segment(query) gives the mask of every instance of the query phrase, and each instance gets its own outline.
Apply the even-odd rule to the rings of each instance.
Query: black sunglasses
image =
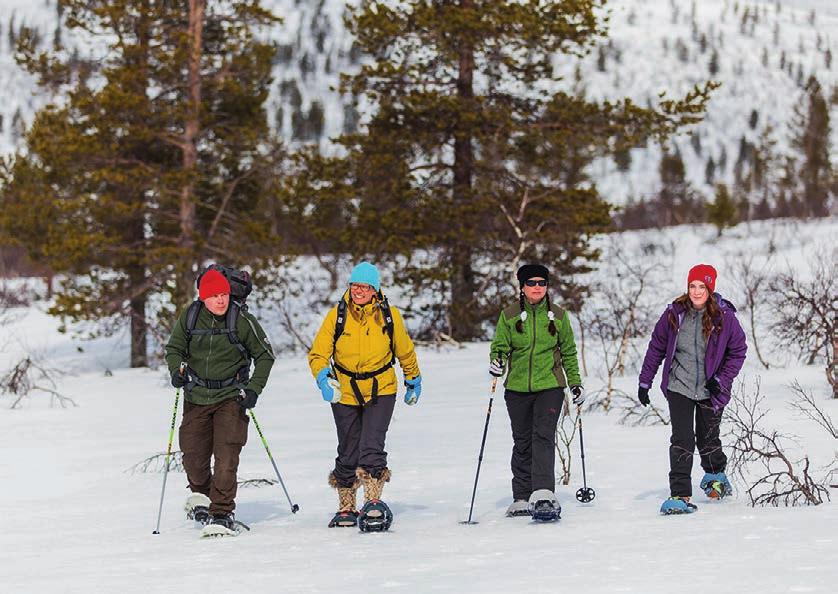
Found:
[[[548,286],[548,280],[536,280],[530,279],[525,281],[525,285],[529,287],[533,287],[538,286],[544,287]]]

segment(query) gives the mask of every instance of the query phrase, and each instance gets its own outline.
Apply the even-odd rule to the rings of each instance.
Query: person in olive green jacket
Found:
[[[505,383],[505,401],[511,421],[514,445],[511,459],[513,502],[507,510],[507,516],[529,516],[543,508],[548,519],[557,519],[561,509],[555,497],[555,458],[554,437],[566,387],[570,386],[574,404],[581,405],[585,397],[580,378],[575,341],[567,312],[551,303],[548,295],[549,271],[543,265],[527,264],[519,268],[516,275],[520,286],[519,303],[506,308],[501,312],[490,350],[490,374],[500,378],[507,372]]]
[[[259,395],[265,386],[275,357],[268,338],[254,316],[230,301],[231,287],[226,277],[211,267],[199,280],[199,310],[193,329],[188,329],[189,308],[182,313],[177,321],[166,347],[166,361],[175,387],[184,388],[185,398],[183,418],[179,431],[179,441],[183,456],[183,463],[192,495],[187,499],[186,510],[189,518],[208,525],[205,529],[232,533],[236,525],[233,513],[237,488],[237,471],[240,453],[247,440],[249,419],[244,410],[255,407]],[[235,321],[235,338],[227,330],[227,314],[236,312]],[[210,462],[213,455],[215,459],[212,473]],[[250,375],[251,360],[255,368]]]

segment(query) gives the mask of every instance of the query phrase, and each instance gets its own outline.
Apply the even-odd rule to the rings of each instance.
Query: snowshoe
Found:
[[[528,500],[516,500],[507,508],[506,515],[508,517],[519,517],[524,516],[531,517],[531,513]]]
[[[689,497],[672,496],[664,501],[660,509],[660,513],[663,515],[672,515],[687,514],[695,512],[697,510],[697,506],[691,502]]]
[[[393,514],[389,507],[382,501],[377,499],[373,499],[365,503],[360,512],[358,519],[358,526],[361,532],[380,532],[387,531],[390,527],[393,521]]]
[[[192,493],[187,499],[184,506],[187,516],[187,518],[201,524],[206,524],[209,520],[209,514],[210,498],[201,493]]]
[[[346,511],[338,511],[331,520],[328,525],[329,528],[338,527],[354,527],[358,525],[358,512],[354,510],[350,510]]]
[[[529,511],[534,521],[539,522],[553,522],[560,519],[561,507],[553,492],[546,489],[541,489],[532,493],[529,502]]]
[[[221,513],[219,514],[213,514],[209,523],[204,526],[201,534],[201,538],[216,537],[238,536],[243,529],[250,530],[248,526],[241,522],[236,520],[233,513]]]
[[[702,479],[700,485],[701,489],[704,491],[708,498],[715,499],[721,499],[732,494],[732,487],[723,471],[718,473],[706,473]]]

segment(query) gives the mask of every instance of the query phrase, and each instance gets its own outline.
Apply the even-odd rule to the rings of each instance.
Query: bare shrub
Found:
[[[733,283],[742,299],[738,304],[739,310],[747,314],[750,330],[751,338],[749,346],[752,347],[759,361],[766,370],[771,366],[761,352],[757,331],[757,320],[761,319],[763,312],[769,305],[768,299],[769,285],[771,281],[770,262],[760,267],[755,264],[753,255],[747,257],[743,254],[739,254],[730,268]]]
[[[63,395],[58,392],[56,383],[53,378],[61,373],[57,370],[48,368],[36,362],[28,355],[19,362],[0,379],[0,392],[11,394],[14,400],[10,407],[12,409],[17,408],[25,398],[34,392],[42,392],[50,395],[50,406],[60,405],[63,409],[69,406],[78,406],[72,398]]]
[[[811,259],[814,263],[811,280],[803,280],[792,270],[777,275],[771,282],[771,302],[777,318],[771,329],[780,347],[797,353],[808,366],[820,361],[825,362],[826,378],[832,388],[832,398],[838,398],[838,369],[836,365],[835,353],[838,346],[838,287],[836,281],[836,263],[838,259],[838,247],[816,252]]]
[[[163,452],[147,457],[124,471],[132,474],[141,473],[156,473],[165,471],[167,452]],[[172,451],[169,461],[169,472],[185,472],[182,461],[183,451]]]
[[[810,460],[808,454],[796,457],[788,453],[791,447],[798,446],[792,436],[784,434],[775,429],[765,427],[766,412],[761,405],[764,398],[760,393],[760,381],[757,377],[754,393],[747,395],[741,385],[734,393],[731,403],[726,410],[726,420],[729,426],[732,453],[727,467],[748,486],[746,490],[752,506],[777,506],[818,505],[830,498],[828,483],[835,470],[829,468],[821,479],[813,478]]]
[[[571,477],[571,469],[572,457],[571,446],[577,434],[579,424],[578,407],[572,407],[568,402],[568,398],[565,397],[556,431],[554,442],[561,467],[561,472],[560,481],[562,485],[568,485]],[[572,408],[577,409],[575,414],[571,412]]]
[[[620,390],[615,406],[621,415],[619,420],[620,424],[631,426],[670,425],[671,421],[666,408],[658,408],[653,402],[646,406],[641,405],[637,399]]]

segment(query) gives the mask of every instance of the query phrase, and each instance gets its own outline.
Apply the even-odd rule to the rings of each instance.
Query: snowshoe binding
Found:
[[[232,513],[225,513],[213,514],[210,521],[203,527],[201,535],[202,538],[215,538],[233,536],[238,536],[243,529],[250,531],[250,528],[242,522],[235,520],[234,514]]]
[[[539,522],[553,522],[560,519],[561,507],[553,492],[546,489],[541,489],[533,492],[529,500],[529,511],[534,521]]]
[[[354,510],[349,510],[345,511],[338,511],[331,520],[328,525],[329,528],[340,527],[354,527],[358,525],[358,512]]]
[[[515,501],[507,508],[506,515],[508,517],[523,517],[521,516],[532,517],[528,500],[520,499]]]
[[[697,506],[690,502],[690,497],[672,496],[664,501],[660,509],[660,513],[663,515],[672,515],[689,514],[694,512],[697,510]]]
[[[732,494],[732,487],[723,471],[718,473],[706,473],[702,479],[700,486],[708,498],[720,500],[727,496]]]
[[[361,510],[357,520],[359,528],[361,532],[381,532],[389,530],[393,520],[393,514],[389,507],[382,501],[377,499],[373,499],[365,503]]]
[[[201,493],[192,493],[187,499],[184,506],[188,519],[192,520],[202,525],[207,524],[210,518],[209,514],[210,498]]]

